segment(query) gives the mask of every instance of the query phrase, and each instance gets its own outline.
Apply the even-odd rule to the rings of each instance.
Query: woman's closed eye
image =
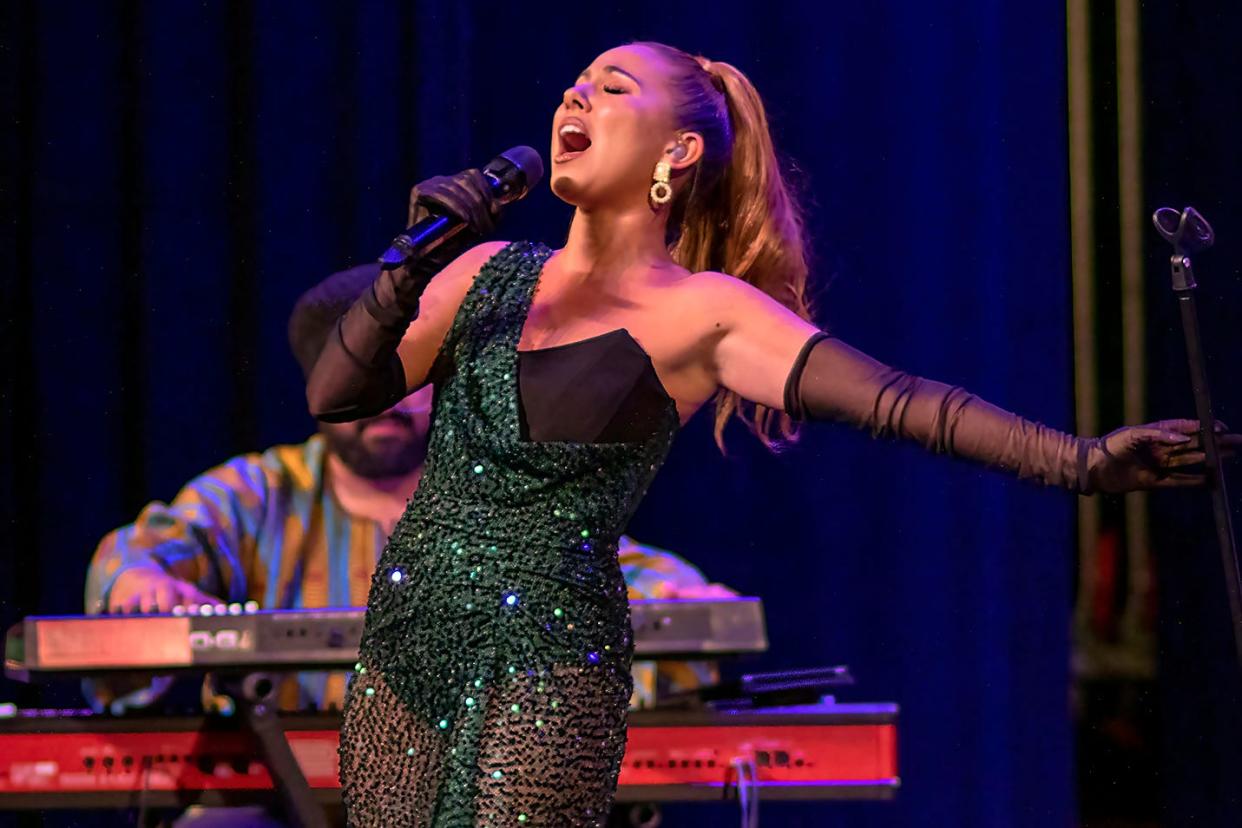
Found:
[[[610,94],[624,94],[628,91],[625,88],[606,85],[602,87],[604,92]]]

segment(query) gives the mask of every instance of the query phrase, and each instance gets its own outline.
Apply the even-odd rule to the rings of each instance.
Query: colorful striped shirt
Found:
[[[263,609],[365,606],[372,573],[387,536],[379,521],[349,514],[338,502],[328,484],[327,449],[318,434],[302,444],[276,446],[263,453],[241,455],[189,482],[169,505],[154,501],[145,508],[134,523],[111,532],[99,544],[88,571],[85,599],[88,614],[104,612],[109,592],[119,574],[129,567],[152,564],[228,602],[257,601]],[[618,553],[631,598],[659,597],[668,584],[683,587],[707,583],[699,569],[671,553],[623,538]],[[279,689],[279,703],[283,709],[334,708],[342,703],[347,675],[342,672],[304,672],[289,677]],[[708,665],[661,663],[658,670],[649,663],[635,662],[635,705],[646,706],[654,702],[657,686],[694,687],[715,674]],[[123,697],[126,705],[147,704],[162,688],[158,684]],[[88,692],[97,705],[110,704],[117,695],[101,684]]]

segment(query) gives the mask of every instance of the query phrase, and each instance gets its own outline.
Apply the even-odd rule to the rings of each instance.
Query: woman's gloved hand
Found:
[[[436,176],[418,183],[410,192],[407,226],[412,226],[428,216],[432,211],[429,207],[439,207],[436,212],[449,214],[463,221],[473,233],[480,237],[490,234],[495,228],[500,209],[500,203],[493,195],[487,178],[477,169],[468,169],[451,176]]]
[[[1192,468],[1202,465],[1206,460],[1198,419],[1172,419],[1136,426],[1123,427],[1093,441],[1087,468],[1092,490],[1109,493],[1119,493],[1137,490],[1205,485],[1206,471]],[[1227,433],[1224,423],[1216,423],[1217,443],[1222,459],[1230,457],[1242,442],[1242,435]]]
[[[406,258],[399,266],[380,270],[374,282],[340,318],[334,335],[328,338],[307,381],[307,401],[313,415],[327,422],[348,422],[377,414],[396,404],[410,391],[397,349],[418,311],[421,297],[433,277],[478,238],[494,230],[500,206],[483,174],[475,168],[450,176],[437,176],[418,183],[411,192],[406,226],[412,226],[432,212],[456,217],[467,227],[431,249]]]

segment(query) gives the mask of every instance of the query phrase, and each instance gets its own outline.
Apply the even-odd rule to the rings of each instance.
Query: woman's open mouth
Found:
[[[570,118],[563,123],[558,131],[559,147],[560,151],[553,159],[554,163],[563,163],[577,157],[589,149],[591,141],[583,123],[578,118]]]

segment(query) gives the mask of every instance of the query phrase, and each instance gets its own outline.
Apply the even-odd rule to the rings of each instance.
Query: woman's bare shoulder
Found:
[[[457,272],[466,271],[472,275],[489,260],[512,243],[507,241],[488,241],[473,246],[466,250],[444,268],[444,271],[451,271]]]
[[[688,309],[693,309],[696,315],[714,316],[719,321],[750,312],[771,312],[777,309],[786,310],[778,301],[754,285],[727,273],[716,271],[701,271],[688,274],[679,284],[683,305]]]
[[[440,294],[456,296],[459,301],[486,262],[511,243],[504,241],[489,241],[472,246],[463,252],[450,262],[433,277],[428,285],[426,294],[434,301]]]

